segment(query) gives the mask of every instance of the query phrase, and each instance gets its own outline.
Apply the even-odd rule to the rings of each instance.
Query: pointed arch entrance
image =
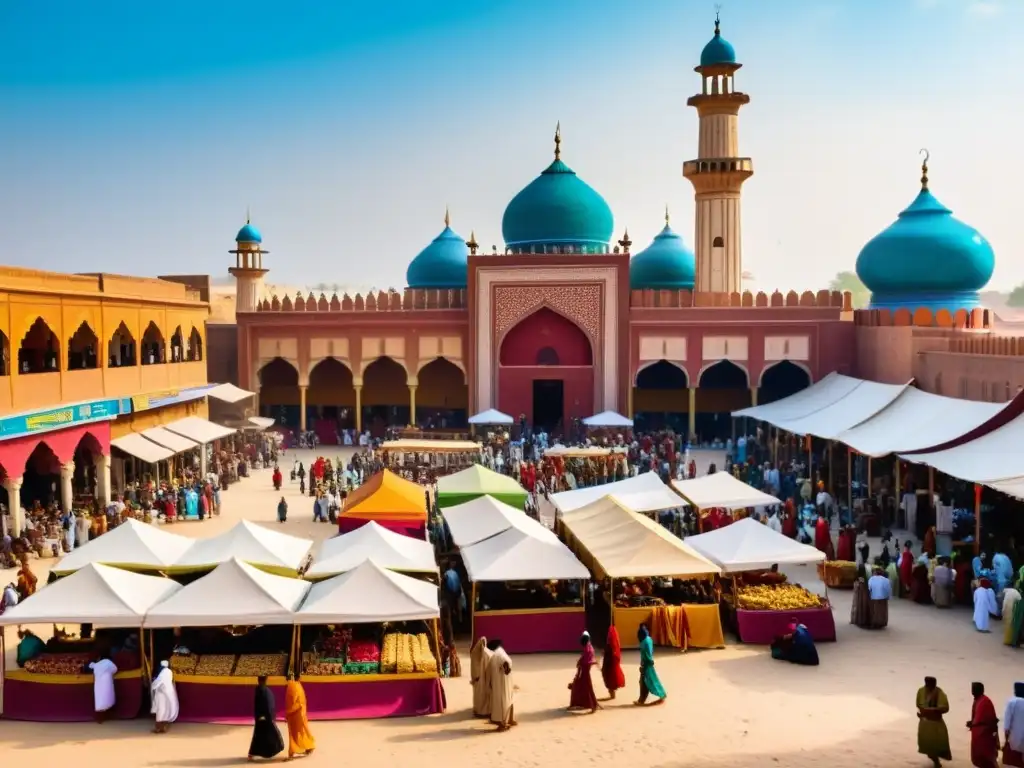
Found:
[[[638,431],[670,429],[679,434],[688,434],[689,386],[689,377],[682,365],[662,359],[645,364],[637,373],[634,383],[633,400],[633,415],[635,427]]]
[[[285,425],[297,430],[300,425],[300,396],[298,370],[288,361],[278,356],[266,362],[258,373],[260,415],[275,419],[276,423]]]
[[[518,322],[500,339],[497,378],[498,386],[497,397],[498,409],[518,419],[524,415],[534,428],[541,428],[557,434],[567,434],[573,421],[593,414],[595,393],[594,350],[590,337],[572,320],[545,306],[538,309]]]
[[[416,411],[412,420],[415,425],[430,429],[449,429],[467,426],[468,410],[468,385],[463,370],[446,358],[438,357],[422,366],[417,376]]]
[[[309,373],[309,383],[306,396],[307,420],[307,427],[316,432],[322,445],[337,445],[339,432],[346,429],[354,429],[356,425],[355,413],[356,401],[353,375],[351,370],[346,364],[334,357],[327,357],[316,363]]]
[[[746,369],[733,361],[725,360],[719,361],[705,365],[699,376],[695,401],[696,411],[694,423],[696,432],[700,441],[725,440],[732,435],[732,411],[751,406],[750,378]]]
[[[758,404],[763,405],[786,398],[810,386],[812,382],[810,373],[806,367],[788,360],[782,360],[768,366],[762,371],[758,388]]]
[[[363,371],[361,397],[362,417],[361,422],[364,430],[369,429],[374,436],[383,436],[385,429],[391,426],[404,426],[410,424],[410,392],[407,373],[403,365],[392,358],[384,356],[377,358],[368,364]]]

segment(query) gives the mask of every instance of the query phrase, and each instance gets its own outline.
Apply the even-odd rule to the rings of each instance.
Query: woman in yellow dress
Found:
[[[918,732],[918,751],[932,760],[934,767],[939,768],[941,759],[951,760],[949,736],[943,717],[949,710],[948,699],[934,677],[926,677],[924,686],[918,690],[916,700],[919,721]]]
[[[315,748],[315,740],[309,728],[306,697],[303,689],[298,680],[298,673],[289,674],[285,695],[285,712],[288,730],[288,756],[290,760],[297,754],[308,755],[312,754]]]

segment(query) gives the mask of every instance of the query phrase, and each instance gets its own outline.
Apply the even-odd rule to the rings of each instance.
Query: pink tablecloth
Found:
[[[426,522],[376,520],[377,523],[388,530],[420,540],[426,540]],[[338,517],[339,534],[351,532],[363,526],[369,521],[365,519]]]
[[[820,608],[794,611],[758,611],[736,610],[739,637],[742,642],[752,644],[770,645],[777,636],[787,633],[791,620],[795,619],[807,627],[816,642],[836,641],[836,630],[834,618],[831,608]]]
[[[375,680],[363,682],[315,682],[315,678],[305,678],[301,681],[306,694],[309,719],[315,720],[361,719],[438,714],[445,710],[445,695],[439,678],[392,680]],[[180,706],[179,721],[227,724],[247,724],[253,722],[254,685],[191,683],[180,677],[175,680]],[[272,685],[278,721],[284,719],[284,687]]]
[[[44,722],[87,722],[95,719],[93,682],[65,683],[41,682],[8,678],[4,680],[4,719]],[[141,708],[143,679],[137,675],[125,678],[115,678],[115,689],[116,703],[110,719],[130,719],[138,716]]]
[[[579,639],[586,627],[586,615],[584,609],[553,609],[522,612],[506,611],[476,612],[473,618],[473,643],[481,636],[491,639],[501,639],[503,646],[510,654],[571,651],[577,653],[580,649]]]

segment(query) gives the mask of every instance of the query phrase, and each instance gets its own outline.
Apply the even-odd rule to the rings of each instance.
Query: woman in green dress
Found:
[[[635,704],[641,706],[646,704],[649,696],[653,695],[657,699],[650,704],[662,704],[667,696],[654,667],[654,658],[653,653],[654,645],[647,628],[645,624],[641,624],[637,634],[639,642],[640,656],[640,692],[639,697]]]
[[[918,751],[932,760],[934,766],[940,766],[940,759],[951,760],[950,743],[947,729],[942,716],[949,711],[948,699],[933,677],[926,677],[924,686],[918,690],[916,700],[919,721],[918,732]]]

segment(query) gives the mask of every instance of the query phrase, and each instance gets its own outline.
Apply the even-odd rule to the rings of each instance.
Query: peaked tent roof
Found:
[[[590,572],[556,536],[528,517],[551,538],[537,536],[519,528],[510,528],[501,533],[461,549],[461,555],[471,582],[492,582],[561,579],[590,579]]]
[[[354,569],[333,578],[314,584],[305,600],[293,619],[296,624],[321,624],[336,623],[345,624],[424,620],[440,617],[437,585],[388,570],[372,560],[367,560]]]
[[[437,481],[437,491],[439,495],[446,494],[459,494],[521,495],[525,498],[527,493],[517,480],[512,477],[498,473],[479,464],[474,464],[458,472],[440,477]]]
[[[248,391],[240,388],[230,383],[223,383],[215,386],[208,390],[206,394],[208,398],[212,398],[226,403],[233,404],[254,396],[254,392]]]
[[[196,540],[164,531],[154,526],[129,518],[123,523],[67,554],[51,569],[58,574],[71,573],[92,563],[97,563],[136,570],[161,570],[172,566],[195,544]]]
[[[371,520],[366,524],[353,531],[324,541],[319,554],[306,574],[306,578],[319,578],[332,576],[353,570],[369,559],[384,568],[397,571],[424,573],[437,573],[438,569],[432,544],[425,540],[416,539],[392,531]]]
[[[746,518],[722,528],[702,534],[687,537],[686,541],[692,548],[720,566],[724,572],[732,572],[768,568],[775,564],[801,564],[823,561],[827,556],[814,547],[800,543],[772,530],[767,526],[751,518]]]
[[[712,508],[737,509],[778,505],[782,503],[779,499],[756,489],[725,472],[716,473],[692,479],[671,481],[672,487],[694,506],[700,509]]]
[[[369,478],[346,498],[344,507],[340,514],[344,517],[352,517],[364,519],[414,520],[425,520],[427,516],[426,497],[426,488],[392,473],[387,468]]]
[[[469,417],[468,423],[472,425],[510,425],[514,423],[513,417],[495,409],[489,409]]]
[[[174,565],[173,571],[199,570],[214,567],[235,559],[260,567],[290,572],[297,572],[312,547],[312,541],[274,531],[242,519],[229,530],[215,537],[196,540],[193,545]]]
[[[540,539],[558,540],[553,533],[523,511],[489,496],[481,496],[468,502],[443,509],[442,513],[447,524],[454,543],[460,548],[464,548],[512,529],[516,529]]]
[[[1000,427],[969,441],[944,450],[929,452],[900,454],[904,460],[933,467],[949,475],[966,481],[991,485],[996,481],[1008,481],[1024,476],[1024,455],[1021,451],[1021,446],[1024,442],[1024,413]]]
[[[259,625],[292,624],[297,610],[312,586],[309,581],[266,573],[237,559],[230,559],[149,610],[144,621],[144,627],[159,628],[189,626],[195,627],[233,625],[242,626]]]
[[[615,497],[622,506],[637,512],[651,512],[682,507],[686,503],[653,472],[648,472],[616,482],[553,494],[549,498],[559,511],[565,514],[588,505],[610,495]]]
[[[775,426],[797,435],[811,435],[824,439],[836,440],[840,434],[872,418],[903,394],[910,384],[896,385],[865,381],[861,381],[857,386],[839,400],[816,411],[799,418],[772,422]]]
[[[633,420],[614,411],[607,410],[583,419],[583,424],[592,427],[620,427],[627,428],[633,426]]]
[[[36,593],[0,615],[0,625],[44,623],[87,623],[110,627],[138,627],[142,625],[143,617],[153,606],[180,591],[182,586],[170,579],[134,573],[100,564],[90,563],[68,576],[44,587]]]
[[[195,416],[188,416],[165,425],[166,429],[190,439],[197,443],[207,444],[234,434],[237,430],[217,424],[208,420]]]
[[[859,386],[863,380],[847,376],[833,372],[806,388],[790,396],[772,403],[746,408],[732,413],[733,418],[741,416],[752,418],[775,425],[779,422],[801,418],[818,411],[837,402]]]

